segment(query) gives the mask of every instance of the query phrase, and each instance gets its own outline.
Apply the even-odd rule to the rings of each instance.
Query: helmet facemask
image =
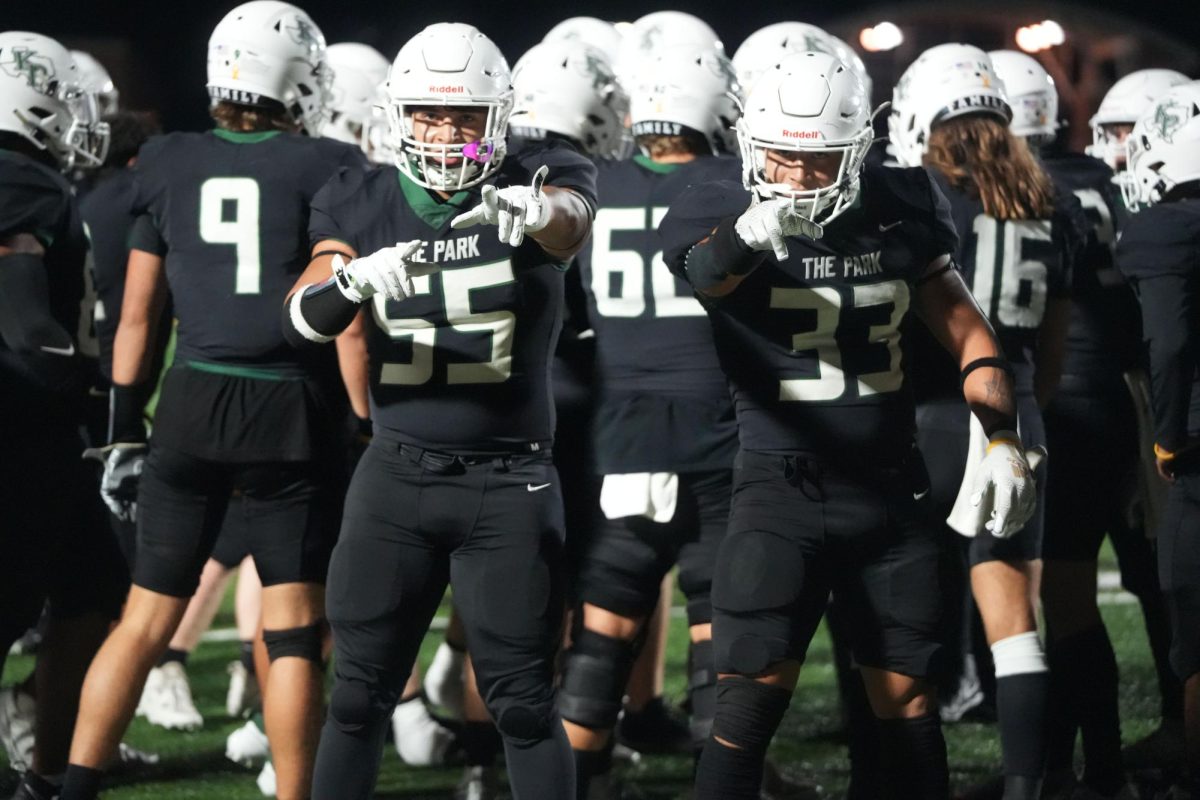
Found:
[[[102,166],[107,155],[110,136],[109,124],[100,120],[100,114],[96,96],[73,83],[60,81],[52,94],[63,110],[56,111],[40,108],[32,108],[25,112],[14,110],[14,114],[30,129],[29,139],[38,147],[53,154],[63,169],[93,169]]]
[[[799,144],[794,139],[785,140],[756,137],[749,130],[744,120],[738,120],[737,131],[743,166],[743,183],[757,201],[781,198],[790,199],[795,214],[818,225],[827,224],[838,217],[854,204],[860,189],[860,172],[874,138],[871,128],[865,128],[850,139]],[[772,183],[766,177],[768,150],[808,153],[838,153],[841,157],[835,178],[828,185],[812,189],[798,189],[787,183]]]
[[[437,143],[420,141],[414,136],[413,115],[418,109],[430,107],[431,103],[406,103],[394,100],[387,107],[390,142],[397,168],[418,185],[435,190],[454,192],[471,187],[485,180],[498,170],[506,154],[508,120],[512,107],[512,98],[510,94],[497,100],[475,101],[466,98],[453,100],[453,107],[487,109],[482,134],[478,140],[458,143]],[[458,160],[457,164],[447,165],[447,160]]]

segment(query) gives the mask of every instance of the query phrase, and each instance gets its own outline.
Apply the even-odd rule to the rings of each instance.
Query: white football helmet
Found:
[[[1053,79],[1038,61],[1025,53],[1009,50],[996,50],[988,53],[996,73],[1003,83],[1013,116],[1010,127],[1015,134],[1028,140],[1032,145],[1041,146],[1051,143],[1057,135],[1058,123],[1058,95]]]
[[[645,15],[634,21],[622,40],[620,51],[614,66],[622,86],[632,95],[640,83],[653,77],[648,62],[664,48],[676,45],[701,45],[724,56],[724,47],[714,30],[704,21],[689,13],[677,11],[660,11]]]
[[[834,48],[834,54],[858,77],[864,88],[869,105],[873,97],[873,81],[862,58],[854,48],[846,42],[832,34],[827,34]]]
[[[557,41],[537,44],[518,60],[513,70],[514,107],[509,126],[515,133],[532,138],[544,138],[547,132],[565,136],[578,143],[589,157],[620,158],[628,154],[629,141],[623,124],[629,109],[629,99],[619,86],[612,68],[602,52],[579,42]]]
[[[389,62],[383,55],[369,45],[349,42],[330,45],[326,51],[326,60],[333,73],[329,119],[321,128],[320,135],[366,148],[364,132],[373,115],[373,109],[379,101],[379,90],[386,78]]]
[[[739,82],[746,93],[751,92],[755,80],[761,73],[777,64],[790,54],[808,52],[817,52],[836,55],[830,35],[818,26],[800,22],[779,22],[757,30],[746,39],[733,55],[732,60]]]
[[[1119,79],[1107,92],[1096,113],[1089,122],[1093,135],[1093,143],[1086,151],[1088,155],[1103,160],[1115,171],[1122,169],[1125,152],[1124,143],[1104,130],[1106,125],[1121,124],[1133,125],[1156,100],[1167,93],[1171,88],[1188,82],[1189,78],[1181,73],[1168,69],[1145,69],[1133,72]]]
[[[478,184],[496,171],[506,155],[508,122],[514,98],[509,67],[501,52],[490,39],[471,25],[460,23],[438,23],[427,27],[404,45],[392,63],[386,84],[388,121],[392,147],[398,168],[420,186],[445,191],[455,191]],[[455,144],[437,144],[418,140],[413,136],[412,119],[414,107],[478,107],[487,110],[484,130],[479,141]]]
[[[207,69],[207,88],[213,105],[223,101],[250,106],[282,105],[294,121],[309,135],[318,135],[327,116],[332,74],[325,60],[325,39],[320,29],[303,10],[280,0],[252,0],[234,8],[215,27],[209,41]]]
[[[901,167],[919,167],[927,150],[931,129],[937,123],[967,114],[980,113],[995,115],[1009,124],[1012,114],[1002,82],[996,73],[987,54],[979,48],[964,44],[951,43],[936,46],[925,51],[906,70],[895,87],[888,122],[891,150]]]
[[[1152,205],[1158,202],[1177,185],[1200,180],[1200,80],[1176,86],[1155,101],[1138,120],[1126,141],[1128,179],[1120,183],[1128,207],[1135,212],[1142,205]]]
[[[683,127],[696,131],[706,139],[714,154],[736,152],[737,140],[734,125],[740,114],[741,92],[732,64],[726,57],[706,45],[684,44],[660,49],[647,61],[648,79],[631,93],[630,108],[631,129],[634,137],[647,134],[680,135]]]
[[[96,96],[85,88],[78,66],[65,47],[50,37],[30,32],[10,31],[0,33],[0,130],[20,135],[40,150],[50,152],[63,170],[98,167],[103,164],[109,144],[109,125],[101,121]]]
[[[849,67],[829,54],[808,52],[792,55],[760,75],[745,104],[744,114],[736,125],[741,152],[744,184],[757,199],[790,198],[798,214],[818,224],[824,224],[837,217],[852,205],[858,195],[862,165],[874,138],[868,101],[861,82]],[[767,150],[813,152],[840,152],[842,157],[836,179],[829,186],[799,191],[786,184],[769,183],[764,174]]]
[[[580,42],[602,52],[610,64],[614,64],[619,55],[623,36],[613,23],[593,17],[579,16],[564,20],[553,27],[543,38],[543,42],[550,43],[564,41],[573,43]]]
[[[88,52],[79,50],[71,50],[70,54],[75,61],[81,76],[81,82],[84,88],[96,95],[99,111],[102,117],[115,113],[119,110],[119,94],[110,75],[104,66]]]

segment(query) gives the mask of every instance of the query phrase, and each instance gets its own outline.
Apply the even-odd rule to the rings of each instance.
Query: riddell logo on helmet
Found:
[[[461,94],[466,92],[466,87],[461,85],[456,86],[445,85],[441,86],[431,86],[427,88],[430,93],[443,94]]]
[[[821,137],[818,131],[795,131],[784,129],[782,131],[782,138],[789,139],[817,139]]]

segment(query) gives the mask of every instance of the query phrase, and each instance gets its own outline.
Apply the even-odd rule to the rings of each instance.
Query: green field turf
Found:
[[[236,657],[236,643],[203,643],[192,656],[188,668],[197,705],[207,721],[202,731],[194,733],[166,732],[137,719],[125,739],[130,745],[161,754],[160,764],[112,777],[104,797],[108,800],[149,800],[153,798],[251,799],[261,797],[254,782],[255,774],[223,759],[225,735],[242,724],[223,715],[227,663]],[[817,783],[823,797],[841,797],[847,783],[848,763],[838,731],[839,719],[834,671],[827,634],[818,632],[795,698],[771,754],[787,775]],[[1154,672],[1137,604],[1119,603],[1102,607],[1120,661],[1123,734],[1127,743],[1148,734],[1157,725],[1158,703]],[[960,790],[990,777],[998,770],[999,748],[994,726],[969,723],[946,727],[954,786]],[[405,767],[388,745],[377,794],[382,798],[448,798],[459,776],[459,769],[414,769]],[[646,757],[628,774],[650,799],[661,800],[678,797],[687,785],[691,760],[677,757]],[[675,702],[683,697],[687,631],[678,617],[672,626],[667,665],[667,695]],[[11,657],[3,676],[5,686],[25,676],[33,666],[30,657]],[[421,663],[428,663],[438,642],[437,633],[426,638]],[[5,768],[0,784],[3,798],[10,792],[16,775]],[[227,603],[216,623],[219,628],[233,625]]]

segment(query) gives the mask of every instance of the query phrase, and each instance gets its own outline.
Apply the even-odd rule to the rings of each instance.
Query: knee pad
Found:
[[[370,690],[366,684],[356,681],[337,680],[331,692],[328,711],[330,721],[339,729],[348,734],[356,734],[369,728],[376,716]]]
[[[690,711],[690,727],[693,744],[699,747],[710,737],[716,712],[717,678],[714,662],[714,647],[711,640],[691,643],[689,653],[689,672],[688,703]]]
[[[720,678],[717,685],[716,716],[712,731],[713,736],[744,750],[758,754],[764,754],[790,703],[792,692],[786,689],[765,684],[749,678],[737,676]]]
[[[991,647],[996,678],[1000,679],[1012,675],[1043,672],[1048,672],[1045,654],[1036,630],[1005,638],[994,643]]]
[[[553,732],[553,725],[559,724],[552,701],[543,705],[533,706],[525,703],[517,702],[502,709],[496,715],[496,727],[503,738],[518,744],[543,740],[549,738]]]
[[[572,646],[564,655],[562,680],[558,696],[558,705],[561,715],[572,722],[596,730],[609,730],[615,725],[621,708],[625,685],[635,657],[636,648],[635,644],[580,628],[575,634]]]
[[[281,630],[263,630],[263,637],[271,663],[282,657],[297,657],[311,661],[319,665],[323,663],[322,654],[322,642],[325,625],[323,620],[307,626]]]

